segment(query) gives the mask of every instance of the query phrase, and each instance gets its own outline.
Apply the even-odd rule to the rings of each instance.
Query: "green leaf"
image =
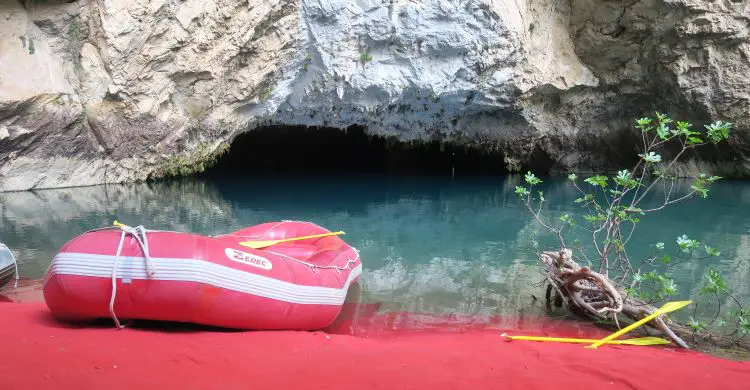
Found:
[[[653,296],[649,297],[657,300],[666,298],[671,295],[675,294],[677,291],[677,286],[673,279],[670,278],[663,274],[652,271],[642,275],[643,281],[651,284],[655,290]]]
[[[690,130],[691,124],[687,122],[679,121],[676,123],[677,129],[672,133],[680,136],[686,137],[688,145],[695,144],[699,144],[703,142],[700,138],[694,136],[701,134],[697,132]]]
[[[646,154],[641,154],[637,155],[639,156],[647,163],[657,163],[662,161],[662,159],[660,155],[652,151]]]
[[[739,320],[739,330],[744,334],[750,334],[750,320],[749,320],[745,317],[741,317]]]
[[[574,182],[577,178],[577,175],[575,174],[569,174],[568,177],[569,180]]]
[[[628,207],[624,209],[625,212],[632,213],[636,213],[641,215],[645,215],[645,213],[643,210],[643,209],[636,207]]]
[[[587,194],[583,197],[578,198],[573,202],[577,203],[586,202],[593,200],[593,195],[591,194]]]
[[[677,129],[681,132],[686,134],[686,133],[690,132],[689,128],[693,125],[689,123],[682,121],[677,121],[676,124]]]
[[[673,279],[668,279],[667,281],[663,283],[663,288],[666,295],[672,295],[676,293],[677,291],[677,286]]]
[[[726,291],[727,286],[725,281],[719,273],[713,269],[709,269],[706,273],[706,277],[707,281],[705,285],[699,290],[699,294],[702,295],[715,294],[721,292]]]
[[[636,128],[640,129],[642,132],[647,133],[654,128],[650,126],[653,121],[651,118],[643,117],[645,118],[636,119]]]
[[[598,186],[602,186],[600,187],[605,188],[607,185],[608,178],[606,176],[598,175],[597,176],[593,176],[583,180],[587,183],[591,185]]]
[[[618,219],[623,220],[627,219],[627,214],[625,213],[624,208],[620,207],[621,208],[617,208],[613,209],[613,213]]]
[[[709,125],[704,126],[707,130],[707,137],[709,141],[715,144],[728,139],[729,130],[733,124],[729,122],[717,121]]]
[[[670,129],[666,124],[662,123],[656,128],[657,134],[660,139],[665,140],[669,138]]]
[[[665,276],[654,271],[651,271],[644,274],[643,275],[644,282],[645,281],[660,282],[666,279],[666,276]]]
[[[519,195],[520,196],[526,196],[530,193],[529,192],[525,187],[517,186],[515,188],[515,193]]]
[[[588,214],[583,216],[583,217],[586,221],[594,223],[598,221],[602,221],[606,220],[606,216],[600,213],[601,214],[596,215],[596,216]]]
[[[704,199],[707,198],[709,190],[701,185],[695,184],[696,185],[691,185],[691,189],[698,193],[700,197]]]
[[[542,181],[529,171],[530,172],[527,172],[525,176],[525,180],[528,184],[532,186],[535,185],[542,183]]]
[[[613,179],[617,185],[621,186],[624,188],[634,187],[639,183],[631,177],[630,171],[625,170],[621,170]]]
[[[688,323],[693,333],[706,329],[706,325],[704,322],[695,320],[691,315],[689,322]]]
[[[655,116],[657,117],[658,122],[663,124],[670,123],[671,121],[671,119],[666,115],[659,112],[655,112]]]
[[[685,253],[689,252],[694,249],[699,247],[700,243],[696,240],[690,239],[685,235],[684,234],[676,239],[677,243],[681,251]]]
[[[719,256],[720,254],[720,252],[716,249],[704,244],[704,249],[707,255],[712,257]]]
[[[646,300],[646,297],[641,294],[637,289],[628,287],[629,288],[625,288],[625,291],[631,296],[635,298],[641,298],[645,300]]]

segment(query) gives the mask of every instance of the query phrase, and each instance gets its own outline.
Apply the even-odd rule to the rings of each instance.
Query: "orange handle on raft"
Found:
[[[256,249],[262,248],[274,245],[279,243],[298,240],[322,237],[334,235],[345,234],[345,232],[341,231],[333,232],[306,236],[295,237],[275,240],[269,240],[247,241],[238,243],[243,246],[251,248]]]

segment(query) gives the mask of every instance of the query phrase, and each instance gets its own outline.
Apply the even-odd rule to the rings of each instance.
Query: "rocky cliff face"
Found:
[[[585,171],[611,169],[632,157],[636,148],[631,120],[657,108],[698,125],[718,118],[736,123],[728,148],[710,150],[681,167],[687,174],[707,167],[720,174],[747,176],[750,172],[750,6],[748,0],[634,0],[629,2],[602,0],[132,0],[47,1],[43,2],[0,1],[0,191],[130,181],[202,169],[205,163],[227,149],[236,135],[269,124],[312,125],[344,128],[353,124],[363,125],[373,134],[394,136],[404,141],[442,139],[494,148],[503,152],[509,166],[531,165],[538,169]]]

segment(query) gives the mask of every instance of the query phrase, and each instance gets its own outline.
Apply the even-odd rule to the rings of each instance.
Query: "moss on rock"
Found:
[[[166,157],[149,175],[149,179],[157,179],[171,177],[186,176],[202,172],[215,164],[219,157],[220,157],[229,150],[230,145],[224,141],[200,142],[193,148],[187,151],[174,155]]]

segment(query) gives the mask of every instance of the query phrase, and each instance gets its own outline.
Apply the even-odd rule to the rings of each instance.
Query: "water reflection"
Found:
[[[0,194],[0,239],[15,251],[23,277],[39,279],[61,244],[86,230],[109,225],[115,219],[134,225],[141,224],[152,229],[168,229],[212,235],[271,220],[310,220],[331,229],[347,231],[346,240],[361,251],[365,270],[362,280],[364,302],[380,302],[379,310],[456,313],[485,316],[500,315],[521,317],[541,313],[541,305],[532,305],[532,293],[539,297],[544,292],[534,284],[541,281],[530,244],[539,227],[533,223],[513,192],[521,177],[455,180],[433,178],[353,177],[326,178],[285,176],[273,178],[232,178],[100,186]],[[633,236],[633,259],[648,254],[648,244],[662,241],[671,246],[680,234],[707,241],[722,251],[720,259],[686,264],[672,272],[682,288],[681,297],[697,295],[706,268],[711,265],[725,274],[733,290],[746,301],[750,296],[750,200],[750,182],[724,182],[715,186],[710,198],[668,208],[646,219]],[[546,211],[555,217],[567,212],[580,215],[583,211],[571,206],[578,193],[562,179],[545,179]],[[557,248],[554,236],[541,235],[543,247]],[[689,189],[687,180],[679,185]]]

